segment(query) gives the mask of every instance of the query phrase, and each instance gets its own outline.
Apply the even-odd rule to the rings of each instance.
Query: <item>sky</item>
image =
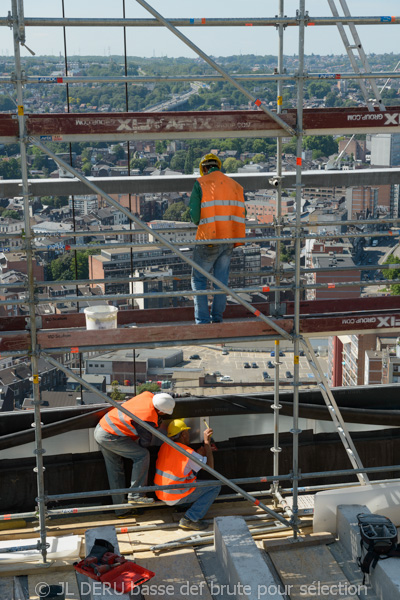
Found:
[[[227,56],[235,54],[277,55],[278,45],[278,34],[274,27],[196,28],[183,28],[182,32],[206,53],[213,56]],[[199,18],[203,17],[226,18],[247,18],[274,17],[279,11],[279,0],[264,0],[252,3],[239,0],[148,0],[150,5],[167,18]],[[127,28],[127,52],[129,56],[144,56],[195,57],[194,53],[168,30],[153,28]],[[120,28],[67,28],[67,50],[69,55],[98,55],[103,56],[123,54],[123,34]],[[399,25],[358,26],[358,32],[366,53],[399,53]],[[64,0],[66,17],[82,18],[87,17],[119,18],[123,16],[123,0]],[[306,54],[342,54],[346,52],[336,26],[307,27],[305,50]],[[49,54],[54,55],[63,54],[63,43],[62,28],[48,27],[28,27],[26,43],[37,55]],[[358,16],[400,16],[400,0],[346,0],[351,14]],[[24,0],[25,17],[62,17],[62,0]],[[327,0],[306,0],[305,6],[311,18],[319,16],[332,16]],[[289,27],[285,32],[284,53],[290,55],[298,54],[298,27]],[[126,18],[152,18],[150,14],[134,0],[125,0]],[[0,30],[0,55],[13,55],[12,31],[3,26]],[[299,6],[299,0],[284,0],[284,11],[287,16],[294,17]],[[11,0],[0,0],[0,17],[6,17],[11,7]],[[22,48],[22,56],[29,54]],[[336,0],[336,4],[340,10],[340,1]]]

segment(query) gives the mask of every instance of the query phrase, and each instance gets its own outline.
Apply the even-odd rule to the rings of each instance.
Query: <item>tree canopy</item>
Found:
[[[183,201],[179,201],[181,202],[176,202],[172,204],[168,207],[164,213],[163,218],[165,220],[178,221],[182,221],[189,222],[190,220],[189,210]]]

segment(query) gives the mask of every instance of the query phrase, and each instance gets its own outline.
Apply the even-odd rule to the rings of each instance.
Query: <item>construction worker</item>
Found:
[[[226,240],[227,243],[199,245],[194,246],[193,260],[207,272],[212,274],[224,284],[228,283],[231,258],[234,247],[244,244],[229,242],[233,238],[245,238],[245,206],[243,188],[232,179],[221,173],[221,161],[216,154],[207,154],[200,160],[200,178],[196,180],[191,195],[189,204],[191,219],[198,226],[196,240]],[[222,322],[226,303],[226,294],[214,295],[210,317],[207,295],[194,296],[195,320],[196,324]],[[208,279],[194,268],[192,274],[192,289],[196,291],[206,290],[208,286]]]
[[[131,488],[146,486],[150,457],[147,447],[151,444],[152,435],[148,430],[137,424],[118,408],[114,408],[102,417],[95,430],[94,436],[104,457],[110,489],[126,488],[123,456],[133,461],[131,476]],[[174,409],[175,401],[169,394],[165,393],[154,394],[146,391],[123,403],[122,406],[143,421],[156,428],[161,425],[161,416],[166,415],[171,415]],[[128,495],[128,503],[133,504],[148,505],[154,502],[153,498],[135,492]],[[114,504],[124,504],[124,494],[112,494]],[[115,511],[117,516],[125,516],[128,512],[124,509]]]
[[[180,528],[194,530],[204,530],[209,526],[203,518],[219,493],[222,486],[216,486],[187,488],[156,491],[156,497],[169,505],[190,504],[179,524]],[[156,465],[156,472],[154,480],[155,485],[173,485],[179,483],[191,483],[196,481],[196,473],[202,468],[193,461],[165,442],[159,450]],[[167,435],[182,448],[212,468],[214,467],[213,453],[210,441],[213,432],[211,428],[207,428],[203,433],[204,445],[196,452],[189,445],[190,436],[188,427],[183,419],[174,419],[168,426]]]

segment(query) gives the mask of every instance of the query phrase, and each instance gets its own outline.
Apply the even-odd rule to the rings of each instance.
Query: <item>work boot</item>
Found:
[[[132,498],[128,498],[128,504],[137,505],[149,505],[154,503],[154,499],[146,496],[139,496]]]
[[[179,523],[179,527],[190,530],[201,531],[206,529],[210,526],[206,520],[193,521],[185,517],[184,517],[180,519]]]

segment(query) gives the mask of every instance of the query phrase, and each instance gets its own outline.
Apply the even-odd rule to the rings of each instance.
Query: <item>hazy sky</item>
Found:
[[[275,28],[270,27],[216,28],[185,28],[181,30],[207,53],[216,56],[239,54],[277,54],[278,38]],[[279,11],[279,0],[265,0],[251,3],[240,0],[166,0],[150,0],[150,4],[166,18],[235,17],[274,17]],[[127,33],[128,54],[134,56],[194,56],[193,52],[171,33],[160,28],[128,28]],[[67,28],[68,54],[93,55],[123,54],[123,31],[116,28]],[[399,37],[400,25],[359,26],[358,31],[366,53],[400,52]],[[123,16],[123,0],[64,0],[66,17],[99,17],[114,18]],[[306,54],[342,54],[345,50],[336,26],[310,27],[306,30]],[[27,31],[27,43],[38,55],[63,53],[62,28],[30,27]],[[399,0],[347,0],[352,15],[400,16],[400,4]],[[25,17],[60,17],[62,13],[62,0],[25,0]],[[322,16],[332,16],[327,0],[306,0],[306,9],[311,17]],[[298,54],[298,29],[293,27],[286,29],[284,50],[285,54]],[[125,0],[127,18],[151,18],[150,14],[134,0]],[[0,31],[0,54],[12,54],[12,34],[8,28],[2,27]],[[294,16],[299,6],[299,0],[285,0],[284,7],[286,16]],[[5,17],[11,7],[11,0],[0,0],[0,16]],[[23,49],[23,56],[28,53]]]

